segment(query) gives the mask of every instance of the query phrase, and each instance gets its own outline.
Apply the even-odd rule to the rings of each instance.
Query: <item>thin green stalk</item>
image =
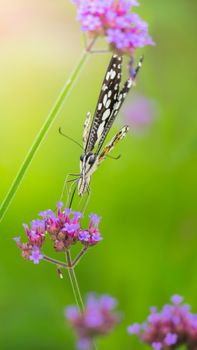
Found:
[[[72,289],[76,304],[80,312],[83,312],[84,310],[84,305],[80,290],[77,279],[74,269],[71,257],[70,252],[69,250],[66,250],[66,254],[67,264],[68,268],[67,268]],[[92,350],[97,350],[97,347],[95,342],[93,339],[92,344]]]
[[[68,272],[72,288],[76,304],[80,311],[81,312],[83,312],[84,308],[84,304],[83,301],[79,287],[78,283],[74,269],[72,265],[72,259],[71,261],[70,251],[68,250],[66,250],[66,256],[68,268]]]
[[[68,265],[67,264],[63,262],[52,258],[45,255],[43,255],[43,260],[44,260],[53,264],[55,264],[55,265],[60,267],[60,266],[67,269],[68,267]]]
[[[3,218],[17,191],[26,173],[35,154],[48,131],[58,114],[65,100],[72,88],[74,83],[78,77],[81,69],[89,54],[87,50],[82,53],[82,54],[78,62],[71,75],[64,86],[59,95],[47,117],[45,121],[37,135],[23,162],[21,166],[2,203],[0,207],[0,223]]]
[[[88,247],[84,247],[74,260],[73,259],[72,265],[73,267],[77,267],[76,266],[80,261],[83,256],[84,256],[88,249]]]

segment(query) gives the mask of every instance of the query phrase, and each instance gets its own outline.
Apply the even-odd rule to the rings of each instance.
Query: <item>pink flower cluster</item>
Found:
[[[54,243],[54,248],[57,252],[61,251],[65,251],[65,249],[69,249],[72,245],[78,242],[87,247],[95,245],[102,240],[98,227],[101,218],[95,214],[91,214],[90,217],[89,226],[84,230],[81,226],[81,218],[84,216],[79,212],[73,212],[71,209],[63,208],[63,203],[57,203],[57,214],[50,210],[45,211],[38,214],[43,218],[31,222],[30,228],[25,223],[24,227],[29,241],[21,244],[20,237],[14,238],[22,252],[23,257],[28,260],[33,260],[35,264],[38,264],[40,259],[42,259],[41,249],[44,245],[46,234],[48,234]]]
[[[153,45],[155,44],[148,32],[148,24],[142,20],[139,15],[131,11],[132,7],[138,5],[137,0],[73,0],[77,8],[78,15],[77,18],[81,23],[82,31],[87,32],[94,37],[101,35],[105,36],[107,41],[112,47],[114,49],[120,53],[126,53],[130,54],[137,48],[141,48],[147,45]]]
[[[71,306],[67,307],[65,311],[65,315],[73,329],[74,329],[78,337],[78,348],[82,350],[86,350],[91,348],[92,342],[95,337],[102,335],[106,335],[113,330],[114,327],[119,323],[120,319],[120,315],[114,311],[117,303],[116,299],[115,299],[108,295],[104,295],[99,298],[93,294],[89,294],[86,301],[85,310],[81,313],[76,306]]]
[[[155,307],[151,308],[151,312],[146,322],[141,325],[136,323],[128,327],[128,332],[131,334],[135,334],[145,343],[151,345],[154,350],[171,349],[176,349],[180,346],[185,346],[189,350],[197,350],[197,314],[192,314],[190,311],[190,306],[187,304],[182,304],[183,299],[180,295],[175,295],[171,298],[172,304],[168,304],[164,306],[160,312]]]

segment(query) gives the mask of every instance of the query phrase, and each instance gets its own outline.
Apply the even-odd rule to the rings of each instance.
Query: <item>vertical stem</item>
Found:
[[[76,304],[81,313],[82,312],[84,311],[84,305],[80,290],[76,276],[72,262],[70,252],[67,248],[66,252],[66,256],[68,268],[68,272],[72,288]],[[97,350],[97,348],[96,344],[94,340],[92,340],[92,350]]]
[[[74,84],[79,75],[79,73],[88,55],[88,51],[84,51],[81,56],[78,62],[71,75],[64,86],[54,104],[45,121],[32,144],[28,152],[11,185],[0,207],[0,223],[3,218],[17,191],[26,173],[35,154],[48,131],[58,114],[62,106],[64,101]]]
[[[74,269],[72,265],[72,262],[70,252],[69,250],[66,250],[66,255],[68,268],[68,272],[72,288],[75,300],[76,303],[78,308],[79,308],[80,312],[83,312],[84,308],[84,304],[82,298],[78,283]]]

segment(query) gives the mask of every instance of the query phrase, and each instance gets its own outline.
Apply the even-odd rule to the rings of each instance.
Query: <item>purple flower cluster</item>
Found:
[[[20,243],[20,237],[14,238],[22,252],[22,256],[27,260],[31,260],[37,265],[42,258],[41,249],[44,245],[46,234],[48,234],[54,243],[54,247],[57,252],[61,251],[65,251],[65,249],[69,249],[72,245],[78,242],[87,247],[95,245],[102,240],[98,227],[101,218],[95,214],[91,214],[88,227],[84,230],[81,226],[81,218],[83,217],[82,213],[73,211],[67,208],[63,208],[63,203],[57,203],[57,214],[51,210],[44,211],[39,214],[42,218],[37,220],[32,221],[29,229],[28,225],[23,225],[27,234],[28,242]]]
[[[81,313],[76,306],[71,306],[67,307],[65,311],[65,315],[68,320],[70,324],[74,329],[77,335],[78,339],[78,348],[85,350],[90,348],[95,337],[102,335],[106,335],[113,330],[114,327],[119,323],[120,319],[120,315],[114,311],[117,303],[116,299],[115,299],[108,295],[104,295],[99,298],[93,294],[89,294],[86,301],[85,310]]]
[[[182,304],[183,298],[178,295],[174,295],[171,299],[171,304],[164,305],[164,306],[160,312],[155,307],[151,308],[151,312],[146,322],[141,325],[136,323],[128,327],[128,332],[131,334],[135,334],[145,343],[151,345],[154,350],[169,349],[173,349],[177,348],[182,345],[185,345],[188,350],[193,350],[197,349],[197,314],[192,314],[190,311],[190,306],[187,304]]]
[[[112,47],[112,48],[121,53],[126,53],[131,54],[136,48],[140,48],[149,45],[154,45],[154,42],[148,33],[148,24],[142,20],[138,14],[131,12],[132,7],[140,4],[135,0],[73,0],[73,1],[77,7],[78,15],[77,17],[80,22],[82,27],[82,31],[87,32],[94,37],[100,35],[104,35],[107,41]]]

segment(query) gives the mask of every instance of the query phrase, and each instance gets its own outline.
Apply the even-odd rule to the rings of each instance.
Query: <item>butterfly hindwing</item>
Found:
[[[107,157],[107,156],[120,140],[125,137],[129,129],[129,128],[127,125],[123,127],[112,139],[104,148],[103,150],[99,156],[98,161],[99,159],[99,163]]]
[[[90,129],[91,113],[89,112],[88,111],[87,116],[84,124],[83,139],[83,144],[84,148],[87,143],[88,137],[89,137]]]

